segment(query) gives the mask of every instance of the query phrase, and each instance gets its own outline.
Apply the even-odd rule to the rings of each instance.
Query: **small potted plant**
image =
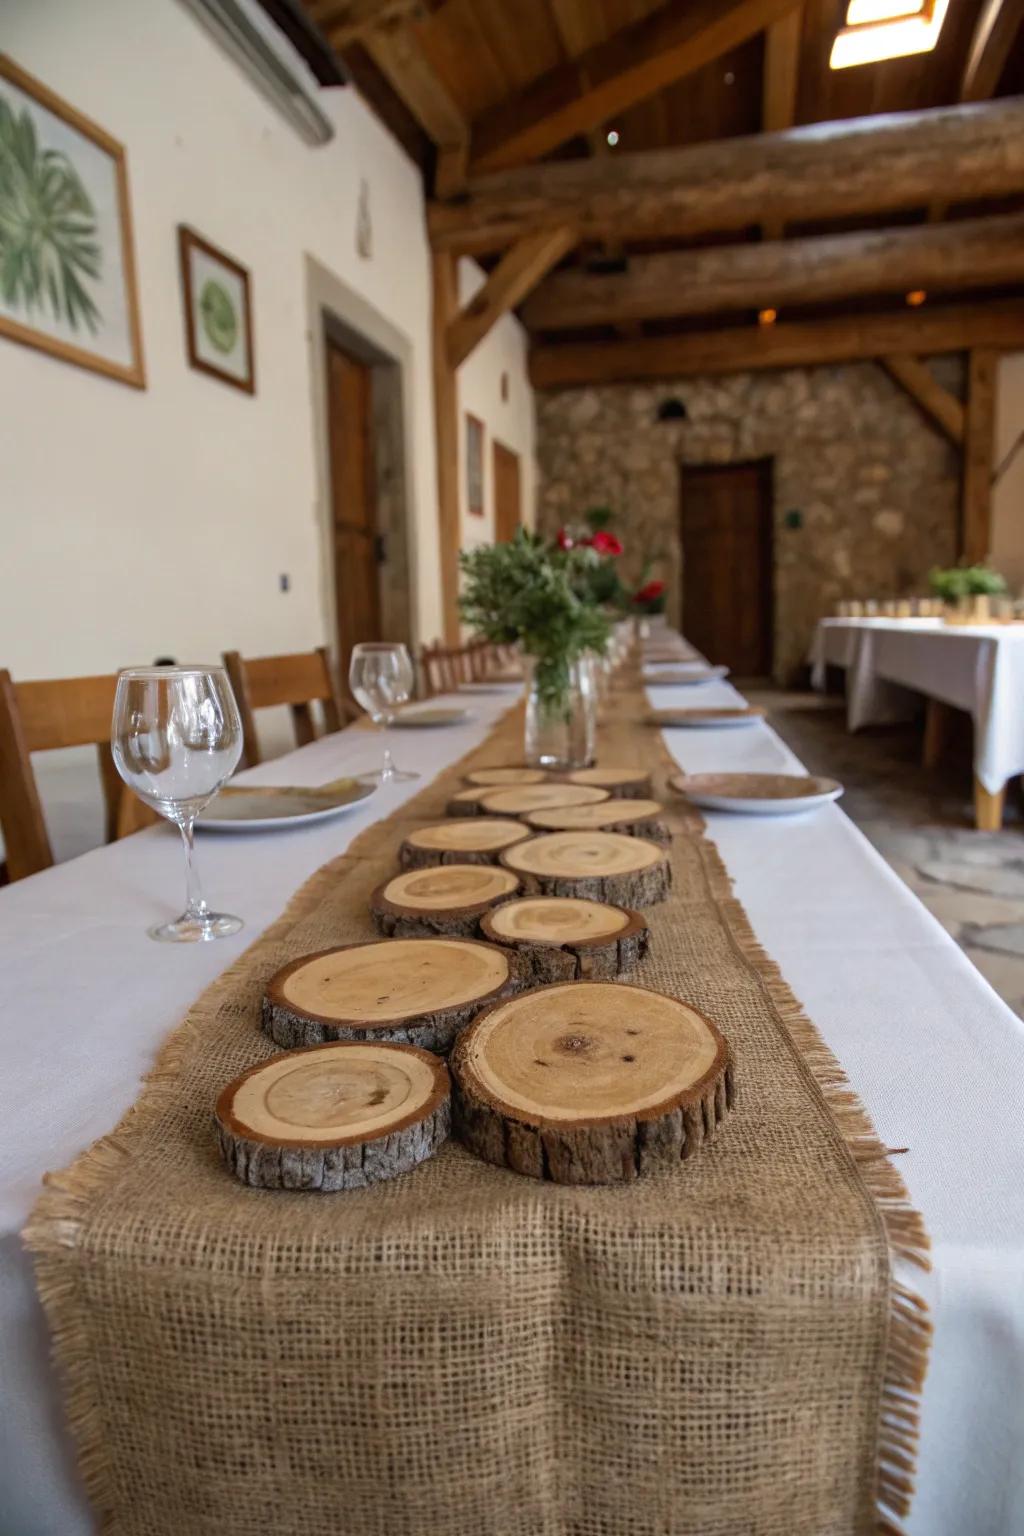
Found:
[[[593,594],[593,571],[606,558],[587,542],[578,543],[566,534],[553,543],[520,528],[511,541],[464,551],[459,558],[464,580],[460,604],[462,616],[478,634],[499,645],[518,644],[523,654],[528,686],[526,721],[525,761],[542,767],[581,768],[593,760],[596,717],[596,687],[590,658],[605,655],[610,633],[608,616]]]
[[[1004,578],[988,566],[977,564],[944,569],[936,568],[931,571],[929,580],[933,593],[944,603],[946,623],[982,623],[990,621],[992,616],[992,598],[1004,595],[1007,589]]]

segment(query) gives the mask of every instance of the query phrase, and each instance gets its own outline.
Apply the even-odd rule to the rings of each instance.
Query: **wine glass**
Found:
[[[242,929],[242,918],[210,911],[204,899],[194,864],[194,827],[196,818],[235,769],[242,752],[242,724],[226,672],[220,667],[147,667],[121,670],[116,689],[111,740],[114,761],[121,778],[148,805],[179,827],[185,847],[187,908],[176,920],[150,928],[150,937],[166,942],[194,942],[230,936]]]
[[[350,660],[349,681],[353,696],[367,712],[375,724],[383,730],[392,722],[398,707],[408,701],[413,691],[414,681],[413,665],[405,644],[385,642],[358,643],[353,649]],[[395,766],[389,746],[385,737],[383,764],[378,772],[359,777],[383,785],[420,778],[416,772],[401,770]]]

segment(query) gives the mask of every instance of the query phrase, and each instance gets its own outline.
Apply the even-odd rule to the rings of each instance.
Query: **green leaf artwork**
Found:
[[[103,316],[88,287],[100,278],[102,259],[94,206],[67,155],[40,145],[30,113],[24,109],[18,114],[0,94],[0,295],[7,306],[28,316],[49,310],[54,320],[65,319],[74,331],[83,325],[95,334]]]
[[[226,355],[234,349],[238,334],[238,317],[230,296],[222,284],[211,278],[204,283],[200,295],[199,306],[203,329],[212,346],[219,352]]]

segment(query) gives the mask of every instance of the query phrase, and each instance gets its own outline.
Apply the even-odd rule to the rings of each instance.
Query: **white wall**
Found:
[[[2,0],[2,47],[15,61],[122,142],[127,151],[148,388],[140,392],[0,338],[0,661],[17,679],[102,672],[167,653],[182,659],[215,659],[226,647],[263,655],[332,641],[321,537],[306,296],[307,254],[376,310],[408,341],[409,485],[420,639],[439,634],[441,613],[430,347],[430,276],[419,172],[350,88],[319,93],[338,133],[327,147],[308,148],[176,0]],[[187,223],[251,269],[258,393],[252,398],[187,367],[176,240],[178,224]],[[507,318],[464,367],[463,402],[532,466],[532,423],[520,327]],[[373,258],[360,258],[355,243],[357,197],[362,177],[370,183]],[[513,389],[510,407],[501,406],[498,379],[507,368]],[[287,594],[278,589],[282,572],[292,580]]]
[[[534,433],[534,396],[527,378],[527,339],[524,330],[515,318],[507,314],[494,328],[483,345],[477,348],[459,369],[459,413],[460,493],[462,540],[466,548],[494,540],[493,444],[495,439],[521,456],[521,489],[524,520],[529,527],[534,525],[536,472]],[[484,421],[484,516],[469,513],[465,470],[466,454],[466,411]],[[460,303],[466,304],[484,282],[482,273],[474,262],[462,260],[459,275]],[[501,399],[501,374],[509,376],[509,399]]]
[[[1010,465],[994,487],[992,509],[992,558],[994,566],[1005,576],[1014,594],[1024,595],[1024,445],[1022,443]],[[1024,430],[1024,352],[1002,357],[999,367],[995,445],[993,470],[997,471]]]

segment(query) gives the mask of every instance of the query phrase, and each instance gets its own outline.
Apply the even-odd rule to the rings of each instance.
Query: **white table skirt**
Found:
[[[920,693],[968,712],[974,723],[974,770],[987,792],[997,794],[1011,777],[1024,772],[1024,626],[949,626],[940,620],[828,619],[819,622],[811,654],[813,686],[823,688],[827,664],[847,669],[847,720],[849,729],[907,718]]]
[[[935,1272],[908,1278],[930,1298],[936,1334],[924,1399],[918,1494],[908,1536],[1019,1536],[1024,1530],[1024,1222],[1024,1027],[836,806],[816,814],[778,819],[711,815],[708,823],[756,931],[842,1062],[887,1144],[911,1147],[900,1165],[933,1236]],[[374,819],[387,813],[421,787],[402,784],[346,818],[303,831],[202,838],[199,854],[208,892],[218,906],[244,914],[248,926],[240,938],[198,948],[153,945],[143,930],[173,907],[181,879],[180,850],[170,829],[156,829],[0,891],[4,1063],[0,1091],[0,1536],[83,1536],[92,1529],[61,1422],[60,1393],[48,1367],[45,1326],[18,1236],[46,1169],[65,1165],[132,1103],[163,1040],[199,992],[277,915],[296,886]],[[688,769],[796,769],[799,765],[767,724],[736,730],[668,731],[669,748]],[[254,781],[315,783],[367,765],[379,750],[373,737],[350,730],[255,771]],[[399,755],[429,775],[476,744],[504,704],[479,696],[471,725],[398,738]],[[726,683],[658,691],[658,706],[735,703],[737,696]]]

